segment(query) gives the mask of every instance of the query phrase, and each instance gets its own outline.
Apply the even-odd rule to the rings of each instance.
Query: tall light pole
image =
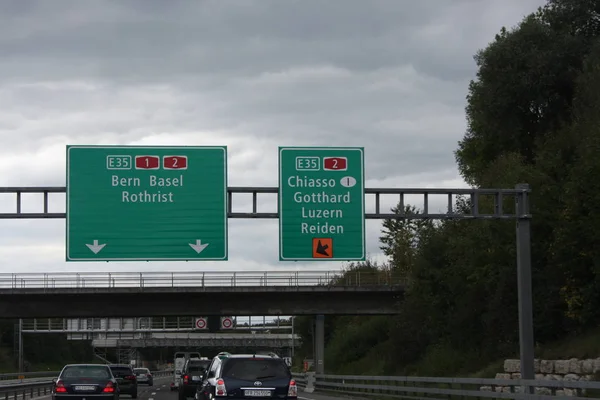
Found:
[[[19,372],[23,372],[24,366],[23,345],[23,320],[19,318],[18,331],[18,366]]]
[[[293,365],[295,346],[295,335],[294,324],[295,316],[292,316],[291,319],[291,327],[292,337],[291,344],[292,342],[291,353],[292,363]]]

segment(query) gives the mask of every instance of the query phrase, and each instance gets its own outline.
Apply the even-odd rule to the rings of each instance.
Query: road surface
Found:
[[[155,378],[154,382],[154,386],[149,386],[142,384],[138,384],[138,400],[178,400],[178,396],[176,391],[170,391],[171,376],[164,377]],[[340,400],[340,397],[336,397],[315,393],[305,393],[300,388],[298,399],[301,400]],[[41,396],[34,396],[33,399],[38,400],[50,399],[52,395],[45,395]],[[126,400],[132,398],[128,395],[124,394],[120,396],[120,400]],[[22,399],[21,395],[18,399]],[[358,399],[355,396],[354,399]]]

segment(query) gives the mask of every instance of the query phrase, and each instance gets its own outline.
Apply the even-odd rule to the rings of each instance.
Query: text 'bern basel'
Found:
[[[121,177],[117,175],[111,175],[111,187],[143,187],[141,191],[125,190],[121,191],[121,201],[124,203],[171,203],[175,202],[174,193],[171,191],[165,192],[157,188],[184,187],[184,175],[179,175],[178,177],[166,178],[150,175],[144,180],[138,177]],[[145,186],[141,186],[144,182]]]

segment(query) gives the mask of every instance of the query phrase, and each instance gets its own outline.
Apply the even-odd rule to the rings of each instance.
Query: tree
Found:
[[[392,268],[404,276],[409,276],[415,261],[415,256],[421,239],[434,226],[430,220],[418,219],[405,219],[404,216],[413,216],[420,213],[416,207],[411,205],[404,206],[401,202],[390,210],[396,215],[398,215],[398,219],[390,219],[383,222],[382,236],[380,236],[381,249],[385,255],[389,257]]]
[[[538,143],[553,131],[570,122],[575,80],[581,70],[582,60],[586,52],[586,43],[577,37],[553,30],[543,19],[548,10],[527,16],[517,28],[510,31],[504,28],[487,48],[477,53],[475,60],[479,68],[476,80],[470,82],[466,108],[468,129],[455,154],[461,174],[471,184],[480,186],[482,176],[494,161],[503,154],[518,153],[526,164],[534,163]]]
[[[566,333],[596,327],[600,322],[600,230],[600,180],[600,56],[600,3],[596,0],[549,0],[547,5],[527,17],[511,31],[503,28],[492,43],[476,55],[477,79],[470,83],[467,108],[468,129],[455,154],[462,175],[472,186],[511,187],[520,182],[530,183],[533,189],[530,199],[532,214],[532,260],[535,337],[541,344],[563,337]],[[429,221],[404,219],[401,214],[418,214],[418,208],[400,205],[392,209],[400,218],[384,221],[380,243],[394,271],[409,280],[397,317],[387,319],[342,317],[333,320],[326,353],[340,361],[336,368],[347,373],[363,371],[365,363],[376,361],[369,369],[388,373],[445,374],[471,371],[501,357],[515,357],[518,347],[517,281],[514,221],[446,221],[436,224]],[[467,213],[471,205],[469,199],[457,199],[456,208]],[[492,200],[479,198],[479,207],[488,209],[494,205]],[[505,211],[514,210],[514,199],[506,198],[503,205]],[[368,271],[372,266],[360,265]]]

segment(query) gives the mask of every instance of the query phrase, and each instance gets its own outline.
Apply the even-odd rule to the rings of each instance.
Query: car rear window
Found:
[[[282,359],[265,359],[259,358],[237,359],[231,358],[233,359],[228,359],[224,366],[222,376],[232,378],[243,380],[259,380],[292,378],[289,370]]]
[[[188,366],[188,371],[191,372],[198,372],[205,371],[208,367],[210,364],[210,360],[205,360],[207,361],[199,361],[191,362]]]
[[[91,365],[89,366],[69,366],[65,367],[61,375],[61,378],[69,379],[74,378],[85,378],[106,379],[110,379],[110,373],[106,366],[98,365]]]
[[[134,369],[134,371],[136,374],[143,373],[149,373],[149,370],[144,368],[136,368],[138,369]]]
[[[125,367],[110,367],[112,372],[115,377],[120,377],[127,376],[132,374],[132,372],[131,368]]]

